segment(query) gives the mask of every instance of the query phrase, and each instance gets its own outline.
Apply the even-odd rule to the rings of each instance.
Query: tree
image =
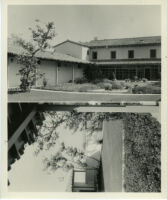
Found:
[[[45,169],[57,170],[58,168],[62,168],[66,170],[68,170],[75,167],[76,168],[83,168],[87,167],[86,163],[86,159],[88,158],[96,160],[96,162],[99,162],[96,158],[92,157],[90,157],[87,155],[82,151],[76,148],[70,147],[66,147],[63,143],[59,144],[58,142],[59,134],[57,133],[57,129],[61,124],[65,122],[65,127],[70,129],[74,131],[74,134],[78,129],[83,130],[87,130],[88,134],[91,134],[99,129],[100,124],[104,121],[102,120],[116,119],[120,118],[123,116],[119,113],[91,113],[87,112],[83,113],[79,113],[75,111],[71,112],[59,112],[49,111],[44,113],[49,122],[44,122],[42,126],[38,131],[39,133],[37,139],[37,148],[35,153],[37,154],[41,151],[44,150],[48,150],[55,145],[59,146],[58,151],[53,155],[49,158],[48,157],[44,159]],[[87,125],[87,122],[89,122],[89,125]],[[99,143],[101,142],[100,140]]]
[[[22,65],[21,66],[21,70],[20,68],[19,73],[21,76],[20,82],[21,80],[20,88],[23,92],[29,90],[36,80],[45,75],[40,73],[37,70],[38,62],[39,60],[36,55],[39,51],[43,51],[50,47],[49,42],[51,40],[55,37],[55,29],[54,24],[53,22],[49,22],[42,27],[42,25],[39,25],[39,20],[36,20],[36,25],[34,29],[32,28],[28,28],[31,32],[32,40],[32,42],[28,42],[21,38],[15,37],[16,41],[15,41],[23,50],[22,54],[18,55],[17,58],[17,62]]]

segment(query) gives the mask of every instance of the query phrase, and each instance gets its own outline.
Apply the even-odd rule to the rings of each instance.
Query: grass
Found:
[[[48,91],[42,90],[44,91],[38,91],[32,90],[29,92],[8,94],[8,101],[11,102],[19,102],[17,101],[26,102],[42,102],[67,101],[72,101],[76,102],[85,101],[97,101],[104,102],[108,101],[113,102],[132,101],[156,101],[160,100],[160,95],[138,95],[134,94],[132,95],[116,94],[118,95],[105,93],[103,94],[86,94],[80,93],[76,94],[68,92],[68,93],[61,92],[57,91],[57,92],[52,91]]]

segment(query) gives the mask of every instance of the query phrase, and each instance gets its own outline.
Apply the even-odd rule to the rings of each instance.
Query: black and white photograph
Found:
[[[76,105],[63,106],[52,103],[47,104],[17,103],[9,103],[8,106],[8,170],[8,187],[10,192],[161,192],[161,119],[159,109],[153,105],[151,110],[149,106],[137,105],[133,107],[134,112],[116,112],[109,106],[106,113],[106,107],[74,106]],[[145,110],[144,114],[142,110]]]
[[[149,101],[159,99],[161,92],[161,12],[160,5],[8,5],[8,45],[7,49],[8,57],[8,99],[10,102],[51,101],[90,101],[122,101],[126,100],[133,101]],[[152,94],[147,96],[137,94]]]
[[[167,126],[165,108],[167,100],[165,77],[167,73],[167,39],[165,31],[165,17],[167,5],[160,0],[143,1],[139,0],[111,1],[92,0],[88,2],[81,0],[76,1],[44,0],[12,0],[3,0],[2,39],[2,79],[3,83],[2,94],[2,132],[1,137],[2,149],[2,197],[6,198],[53,199],[72,199],[89,198],[96,199],[141,198],[146,199],[167,197],[167,137],[166,132]]]

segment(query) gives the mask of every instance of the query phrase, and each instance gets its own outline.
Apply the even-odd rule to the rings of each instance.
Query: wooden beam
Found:
[[[16,141],[21,134],[25,129],[26,127],[34,116],[35,116],[36,112],[36,110],[33,110],[33,111],[29,113],[29,114],[26,118],[21,124],[11,137],[8,142],[8,150],[10,150],[10,149],[13,145],[13,143],[14,145]]]

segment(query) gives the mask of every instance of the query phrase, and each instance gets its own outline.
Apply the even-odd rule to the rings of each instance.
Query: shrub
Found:
[[[112,90],[112,84],[110,83],[100,82],[102,83],[98,83],[98,86],[102,89],[108,90]]]
[[[148,79],[146,78],[142,78],[141,81],[144,82],[148,82]]]
[[[98,66],[87,66],[86,68],[85,66],[83,73],[84,73],[84,77],[89,81],[92,81],[96,79],[102,79],[103,78],[103,74],[101,68]]]
[[[112,81],[111,85],[112,83],[112,89],[123,89],[124,86],[123,86],[122,82],[118,81]]]
[[[151,82],[150,85],[154,86],[161,87],[161,81],[157,81],[155,82]]]
[[[159,87],[154,86],[150,85],[145,85],[147,86],[135,86],[132,90],[133,93],[136,94],[160,94],[161,92],[161,88]]]
[[[130,82],[132,81],[128,78],[129,79],[125,79],[125,82]]]
[[[134,81],[138,81],[138,77],[136,76],[134,76]]]
[[[102,82],[107,83],[112,83],[112,80],[106,79],[102,79]]]
[[[89,86],[84,86],[80,88],[79,87],[79,92],[87,92],[88,90],[97,89],[98,87],[94,85],[95,86],[91,85]]]
[[[46,87],[47,85],[47,81],[45,77],[43,79],[43,87]]]
[[[84,77],[80,77],[82,78],[77,78],[73,81],[77,84],[81,84],[86,83],[89,81]]]
[[[93,84],[97,84],[103,81],[101,80],[103,79],[96,79],[92,81]]]
[[[124,188],[126,192],[161,192],[161,126],[159,122],[149,114],[128,113],[124,115],[124,184]]]

